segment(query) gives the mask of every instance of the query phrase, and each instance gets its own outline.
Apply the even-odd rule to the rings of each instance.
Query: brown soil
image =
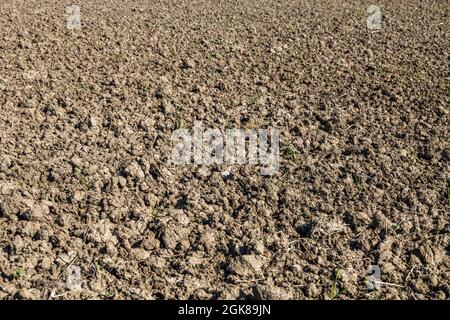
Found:
[[[4,1],[0,3],[0,298],[10,298],[221,299],[251,298],[290,299],[450,299],[449,102],[449,1],[381,1],[382,27],[378,33],[367,29],[367,8],[372,2],[347,0],[299,1],[238,0],[80,1],[82,29],[67,30],[65,8],[73,2],[49,0]],[[231,175],[224,177],[225,166],[176,166],[168,163],[172,148],[171,133],[178,127],[192,128],[195,119],[212,128],[276,127],[281,130],[280,170],[276,176],[262,176],[257,165],[232,166]],[[365,284],[368,265],[379,265],[382,283],[380,290],[370,291]],[[68,265],[81,267],[81,290],[68,290],[66,283]]]

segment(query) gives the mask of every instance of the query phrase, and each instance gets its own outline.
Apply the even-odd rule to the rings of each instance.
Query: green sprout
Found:
[[[20,267],[10,276],[14,279],[18,279],[24,276],[24,275],[26,271],[26,270],[23,266],[21,267]]]
[[[93,185],[93,182],[90,176],[89,177],[89,173],[87,170],[83,170],[79,176],[79,178],[78,176],[79,181],[84,188],[85,190],[89,190]]]
[[[162,210],[158,207],[153,208],[149,209],[149,214],[153,220],[158,220],[162,215]]]
[[[176,117],[174,125],[174,129],[176,130],[184,127],[184,122],[182,118],[178,115],[176,115]]]
[[[283,151],[284,156],[289,160],[295,160],[297,157],[297,152],[295,148],[291,145],[285,147]]]
[[[332,285],[330,289],[326,294],[325,292],[325,299],[328,300],[333,300],[337,298],[340,295],[346,292],[346,289],[340,289],[338,288],[342,285],[341,281],[340,270],[337,270],[336,273],[335,278]]]
[[[115,295],[114,291],[112,289],[108,288],[109,289],[104,290],[101,294],[103,297],[108,298],[113,298]]]

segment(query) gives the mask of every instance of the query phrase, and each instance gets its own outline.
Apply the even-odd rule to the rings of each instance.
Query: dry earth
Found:
[[[378,33],[367,29],[368,1],[208,0],[108,1],[5,0],[0,3],[0,299],[56,299],[85,298],[118,299],[358,299],[450,299],[449,98],[449,1],[381,1],[382,27]],[[275,176],[262,176],[257,165],[232,166],[230,176],[222,175],[227,166],[178,166],[168,163],[172,148],[171,133],[177,128],[192,128],[195,119],[212,128],[279,128],[281,132],[280,170]],[[81,6],[81,30],[67,29],[65,7],[74,4]],[[382,287],[372,291],[366,287],[366,271],[370,264],[380,266]],[[81,290],[68,290],[68,270],[81,269]]]

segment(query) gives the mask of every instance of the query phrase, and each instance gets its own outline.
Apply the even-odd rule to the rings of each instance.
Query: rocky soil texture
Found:
[[[369,30],[367,24],[369,1],[337,0],[154,0],[63,1],[49,0],[3,0],[0,5],[0,299],[356,299],[450,299],[450,232],[449,1],[413,0],[377,1],[382,14],[380,31]],[[176,128],[192,128],[195,120],[211,128],[277,128],[281,130],[279,174],[263,177],[257,165],[170,165],[171,135]],[[81,29],[68,29],[66,7],[74,4],[80,7]],[[381,274],[379,290],[369,290],[366,284],[368,266],[378,266]],[[71,286],[79,269],[81,281]]]

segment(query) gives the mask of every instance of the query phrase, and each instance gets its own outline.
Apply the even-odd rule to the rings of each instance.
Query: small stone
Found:
[[[211,170],[206,167],[207,166],[204,166],[200,167],[197,171],[197,173],[200,177],[205,178],[210,176],[211,174]]]
[[[155,250],[160,248],[160,242],[155,236],[153,233],[150,233],[147,237],[147,238],[143,240],[143,247],[147,250]]]
[[[78,157],[74,157],[71,159],[71,163],[74,167],[79,168],[82,166],[82,160]]]
[[[50,212],[49,206],[42,204],[38,205],[34,205],[32,209],[31,210],[31,215],[33,220],[38,221],[44,219],[44,218],[49,216]]]
[[[237,275],[242,276],[249,276],[255,273],[260,273],[262,269],[263,263],[261,259],[254,255],[244,255],[235,258],[229,263],[228,267],[229,271]]]
[[[129,176],[134,178],[143,179],[145,176],[145,174],[138,163],[136,162],[134,162],[128,166],[124,171],[125,176],[127,177]]]
[[[46,271],[50,270],[52,265],[52,259],[51,261],[50,257],[43,257],[39,263],[39,268],[40,268]]]
[[[89,128],[94,129],[98,127],[98,119],[96,117],[92,116],[90,116],[88,120],[88,124]]]
[[[139,260],[146,260],[150,257],[150,253],[144,249],[140,248],[134,248],[133,250],[132,248],[132,253],[134,257],[135,257]]]
[[[177,223],[177,224],[162,225],[159,227],[160,231],[159,233],[161,241],[165,248],[172,250],[176,248],[187,236],[189,233],[189,229],[186,227]],[[183,243],[183,246],[187,244]]]
[[[5,171],[10,168],[12,163],[10,158],[7,156],[3,156],[1,161],[0,164],[0,171]]]
[[[189,58],[184,58],[186,59],[183,59],[181,66],[182,69],[187,69],[196,67],[195,66],[195,61],[193,59]]]
[[[222,171],[222,175],[225,177],[228,177],[231,173],[232,172],[228,169],[223,172]]]
[[[112,226],[111,224],[108,220],[104,219],[99,221],[99,222],[95,224],[88,234],[88,239],[93,242],[98,244],[101,243],[106,243],[110,242],[115,245],[119,242],[118,241],[117,237],[112,234],[111,230]]]
[[[253,289],[253,293],[255,298],[259,300],[289,300],[293,299],[293,294],[290,292],[282,288],[271,285],[256,285]]]
[[[83,191],[75,191],[73,195],[73,198],[72,198],[74,202],[78,202],[84,199],[85,195],[85,192]]]
[[[118,183],[121,188],[125,188],[127,184],[127,182],[126,178],[122,177],[121,175],[119,178],[118,176]]]
[[[69,215],[65,214],[63,214],[59,215],[56,219],[56,223],[60,226],[64,226],[68,225],[69,221],[70,220]]]
[[[314,283],[310,283],[306,288],[305,292],[306,296],[311,298],[316,297],[320,294],[320,291]]]
[[[400,154],[402,157],[406,157],[408,154],[407,150],[406,149],[402,149],[400,150]]]
[[[215,235],[213,231],[207,231],[201,236],[201,240],[200,240],[204,247],[207,252],[210,251],[211,251],[215,248],[216,244],[216,240]]]
[[[166,267],[166,261],[164,258],[153,255],[148,258],[148,263],[149,265],[158,269],[162,269]]]
[[[264,243],[262,241],[258,241],[253,245],[253,249],[256,254],[260,255],[264,253],[265,249]]]
[[[175,109],[171,102],[164,100],[163,100],[161,104],[161,108],[164,114],[169,115],[175,113]]]

